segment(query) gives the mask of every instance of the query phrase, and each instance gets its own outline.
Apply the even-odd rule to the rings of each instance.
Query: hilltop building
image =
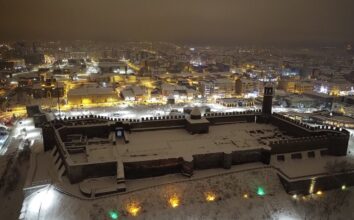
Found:
[[[324,170],[326,163],[339,159],[346,160],[349,136],[349,132],[338,127],[324,126],[313,127],[272,112],[272,100],[274,92],[272,86],[265,86],[262,110],[223,113],[211,112],[202,114],[198,108],[194,108],[189,114],[184,115],[153,117],[147,117],[139,119],[115,119],[93,115],[51,120],[42,120],[44,150],[49,152],[57,170],[59,180],[67,184],[78,184],[81,193],[86,196],[93,197],[126,191],[127,186],[124,181],[132,179],[151,177],[174,173],[180,173],[185,176],[191,176],[197,171],[201,169],[221,168],[228,169],[239,164],[252,163],[261,163],[276,169],[281,182],[288,193],[297,194],[308,194],[318,190],[337,188],[344,184],[348,186],[354,184],[354,169],[339,170],[328,173]],[[28,189],[35,186],[29,185]]]

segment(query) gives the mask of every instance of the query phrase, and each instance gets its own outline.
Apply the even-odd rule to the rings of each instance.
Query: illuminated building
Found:
[[[242,95],[246,96],[250,94],[257,94],[258,97],[258,93],[260,90],[260,84],[258,80],[255,80],[243,78],[238,78],[235,82],[235,91],[236,95]]]
[[[146,90],[143,88],[139,86],[130,86],[132,87],[125,88],[125,89],[121,91],[120,96],[126,101],[142,101],[145,95],[146,97],[147,95]]]
[[[235,94],[238,95],[242,95],[243,93],[242,88],[243,88],[241,79],[239,77],[235,82]]]
[[[214,84],[212,82],[208,81],[201,81],[199,84],[199,90],[202,96],[207,97],[213,94],[214,92]]]
[[[287,95],[289,96],[285,96],[283,99],[286,103],[286,107],[297,108],[301,109],[304,108],[308,108],[315,107],[320,104],[322,104],[321,101],[302,95]]]
[[[327,115],[321,114],[313,114],[315,115],[311,115],[310,117],[314,122],[319,124],[332,126],[339,127],[354,129],[354,119],[351,117],[344,116],[340,115],[336,115],[330,116],[328,113]]]
[[[31,93],[35,99],[44,98],[52,98],[63,97],[65,92],[65,87],[63,83],[61,82],[57,82],[50,80],[44,83],[37,83],[33,85],[30,87],[31,91]]]
[[[253,99],[235,98],[219,98],[221,99],[217,99],[216,102],[217,103],[227,107],[253,107],[254,105],[254,101]]]
[[[79,87],[68,91],[67,96],[68,104],[71,105],[84,105],[98,103],[109,103],[114,102],[118,100],[118,97],[115,91],[110,87],[87,86],[82,86],[84,87]]]
[[[304,94],[302,93],[313,91],[314,86],[312,82],[306,81],[297,81],[295,84],[294,93],[300,94]]]
[[[346,81],[340,80],[333,82],[322,82],[320,81],[315,83],[314,90],[315,92],[325,94],[332,96],[345,96],[349,95],[354,94],[354,88],[353,84]]]
[[[26,87],[30,89],[29,87],[41,81],[41,78],[39,74],[37,73],[30,73],[23,76],[18,77],[18,87]]]
[[[195,95],[195,90],[191,89],[189,89],[185,86],[170,84],[165,83],[161,85],[161,93],[164,97],[168,98],[167,97],[173,98],[176,101],[183,101],[192,100],[192,99]]]
[[[294,76],[298,76],[300,71],[298,70],[300,69],[294,68],[284,68],[281,73],[282,76],[286,76],[290,77],[289,76],[293,77]]]
[[[10,59],[4,60],[0,59],[0,70],[17,70],[24,69],[26,67],[24,59]]]
[[[100,59],[98,63],[98,68],[99,68],[101,73],[111,73],[126,74],[130,74],[132,73],[130,69],[128,72],[128,67],[126,63],[117,59],[107,58],[103,58],[105,59]]]
[[[223,97],[228,96],[234,94],[235,90],[235,82],[232,80],[227,78],[223,78],[219,79],[219,78],[213,81],[214,85],[214,94],[222,94],[225,96]]]

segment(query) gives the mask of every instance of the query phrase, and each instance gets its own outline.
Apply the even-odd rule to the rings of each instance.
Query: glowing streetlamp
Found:
[[[109,217],[114,220],[117,220],[119,217],[119,213],[116,211],[112,210],[108,212]]]
[[[128,213],[133,216],[137,216],[139,213],[141,209],[141,205],[140,207],[139,203],[135,202],[130,202],[132,203],[127,204],[126,208]]]
[[[341,187],[341,191],[342,189],[343,191],[347,189],[346,185],[342,185]]]
[[[264,188],[262,187],[258,187],[257,189],[257,193],[256,191],[257,195],[262,196],[264,196],[266,194]]]
[[[211,192],[207,192],[206,191],[205,196],[206,201],[210,202],[215,201],[216,197],[215,193]]]
[[[169,205],[173,208],[175,208],[179,206],[180,202],[180,201],[179,197],[175,194],[173,194],[168,200]]]

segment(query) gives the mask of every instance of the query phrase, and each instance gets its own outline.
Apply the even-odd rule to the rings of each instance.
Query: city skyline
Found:
[[[177,0],[65,0],[59,1],[37,0],[0,0],[0,211],[1,219],[89,219],[96,220],[149,219],[153,220],[192,219],[265,219],[269,220],[330,219],[351,219],[354,207],[354,125],[354,0],[310,0]]]

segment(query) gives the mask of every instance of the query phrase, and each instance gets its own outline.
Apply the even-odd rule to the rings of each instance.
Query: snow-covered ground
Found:
[[[354,198],[352,190],[326,192],[322,195],[296,199],[285,193],[273,169],[262,169],[223,175],[192,181],[168,184],[149,188],[125,194],[92,200],[83,200],[63,194],[55,190],[53,186],[49,186],[33,194],[24,201],[22,212],[23,219],[111,219],[109,214],[113,211],[119,214],[118,219],[218,219],[279,219],[283,220],[300,219],[325,219],[329,215],[331,219],[350,219],[354,207],[354,203],[350,203]],[[265,196],[256,195],[260,187],[264,190]],[[208,195],[215,197],[214,201],[206,201]],[[136,216],[130,214],[135,210]],[[337,198],[344,198],[343,202]],[[331,212],[325,210],[329,208]],[[170,204],[174,204],[175,208]]]
[[[112,211],[119,213],[118,219],[226,219],[278,219],[282,220],[301,219],[351,219],[354,208],[354,198],[353,187],[343,191],[339,190],[326,192],[322,195],[316,195],[304,198],[300,196],[295,198],[285,193],[274,170],[262,168],[258,170],[241,172],[205,178],[197,180],[181,182],[149,187],[124,194],[111,196],[93,200],[84,200],[59,192],[51,185],[34,193],[25,199],[22,206],[21,216],[25,219],[112,219],[108,214]],[[18,128],[19,132],[25,127],[32,128],[27,131],[27,136],[32,139],[38,139],[40,135],[37,130],[33,130],[33,122],[24,121]],[[125,110],[130,111],[132,107],[122,106],[122,109],[113,108],[112,111],[98,109],[97,112],[105,114],[115,114]],[[137,108],[134,106],[133,110],[137,112],[138,117],[147,117],[142,115],[146,114],[146,107]],[[349,149],[350,155],[354,155],[354,138],[351,137]],[[137,217],[128,212],[133,210],[131,204],[136,204]],[[215,201],[206,201],[206,195],[215,195]],[[172,208],[169,201],[172,197],[175,205],[178,200],[178,207]],[[257,195],[260,186],[265,192],[264,196]],[[3,208],[0,213],[9,211],[9,207]],[[16,137],[20,138],[21,133],[16,133]],[[154,106],[152,113],[157,111]],[[166,107],[168,111],[171,107]],[[95,112],[86,112],[90,114]]]
[[[206,107],[209,107],[211,111],[218,112],[223,112],[244,111],[254,109],[249,107],[225,107],[221,105],[217,104],[206,104],[196,103],[186,105],[182,104],[168,105],[133,105],[123,104],[112,107],[98,107],[73,109],[69,111],[62,111],[61,113],[62,117],[66,117],[95,114],[93,115],[107,116],[117,118],[124,118],[139,119],[143,117],[152,117],[163,116],[173,114],[183,113],[183,108],[188,107],[197,106],[202,107],[202,113]]]
[[[354,129],[346,129],[350,132],[350,136],[351,136],[349,141],[348,150],[347,156],[350,157],[354,160]]]
[[[4,179],[5,184],[4,187],[0,187],[0,219],[17,219],[19,214],[24,197],[23,192],[23,187],[26,177],[29,166],[28,160],[22,159],[18,159],[17,155],[19,151],[21,151],[24,145],[24,140],[27,139],[32,143],[36,140],[41,140],[41,129],[35,128],[32,119],[24,119],[16,122],[10,134],[10,139],[7,144],[3,150],[0,154],[0,179],[4,173],[7,172],[6,179]],[[6,182],[8,178],[14,176],[18,177],[15,182],[11,184],[12,190],[6,189]],[[13,166],[16,168],[14,169],[10,168]],[[27,129],[25,133],[23,129]],[[8,165],[10,160],[10,167]]]
[[[109,214],[118,213],[118,219],[221,219],[274,219],[281,220],[304,219],[351,219],[354,208],[354,198],[353,187],[342,190],[327,191],[322,194],[303,197],[299,195],[295,198],[285,192],[274,170],[270,168],[262,168],[251,171],[244,171],[232,173],[225,173],[221,175],[197,179],[190,181],[175,182],[140,188],[120,195],[114,195],[92,200],[74,197],[60,192],[50,185],[26,198],[23,204],[21,216],[25,219],[112,219]],[[215,196],[215,201],[206,201],[206,194]],[[260,187],[264,190],[265,196],[256,195]],[[354,147],[354,137],[350,139],[350,152]],[[179,204],[174,209],[171,205],[171,200],[174,205]],[[131,215],[132,211],[136,211],[136,216]],[[169,177],[164,175],[164,180]]]
[[[240,112],[242,111],[259,109],[261,106],[251,107],[226,107],[222,105],[218,104],[208,103],[194,103],[192,104],[186,104],[164,105],[150,105],[122,104],[112,107],[102,107],[82,108],[72,109],[68,111],[62,111],[61,113],[62,117],[68,117],[86,115],[94,114],[95,115],[106,116],[116,118],[120,118],[139,119],[143,117],[151,117],[164,116],[172,114],[183,114],[183,107],[192,107],[197,106],[201,108],[201,112],[204,113],[206,108],[210,108],[210,111],[215,112]],[[273,110],[275,112],[286,112],[290,111],[301,112],[312,112],[318,109],[313,108],[309,109],[283,108],[284,107],[274,107]],[[58,116],[58,111],[54,113]]]
[[[27,118],[28,119],[23,119],[16,121],[9,135],[7,143],[3,146],[0,151],[0,155],[6,154],[10,154],[15,151],[20,147],[22,146],[22,144],[23,140],[27,139],[31,141],[33,140],[37,140],[42,138],[41,133],[41,129],[39,128],[35,128],[34,124],[33,119]]]

